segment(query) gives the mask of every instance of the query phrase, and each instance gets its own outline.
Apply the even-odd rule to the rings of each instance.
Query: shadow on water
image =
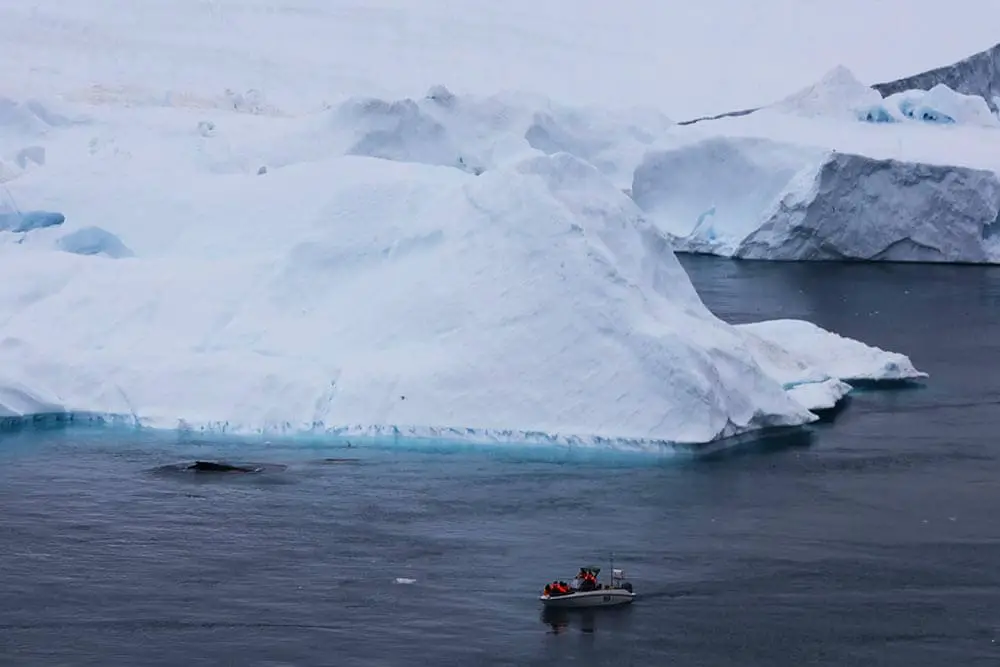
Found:
[[[619,607],[613,607],[597,609],[571,609],[543,608],[539,618],[542,623],[548,625],[552,634],[558,634],[571,630],[576,630],[584,634],[593,634],[600,630],[619,630],[626,628],[632,613],[632,604]]]
[[[585,634],[593,634],[599,630],[616,631],[627,628],[634,614],[640,613],[644,602],[689,597],[697,594],[693,590],[673,588],[667,589],[660,588],[639,594],[633,603],[616,607],[596,608],[557,608],[543,607],[538,618],[542,624],[548,625],[552,634],[558,634],[574,629]],[[641,610],[636,611],[637,605]]]
[[[58,440],[72,440],[73,446],[106,447],[110,435],[127,434],[120,442],[129,449],[115,445],[118,452],[156,450],[190,458],[186,461],[163,464],[143,471],[152,478],[198,484],[272,484],[291,483],[295,477],[329,468],[349,467],[410,460],[416,463],[442,459],[520,464],[571,465],[582,470],[595,468],[616,469],[683,466],[693,463],[720,461],[744,456],[765,455],[788,449],[810,447],[813,436],[808,427],[783,427],[734,436],[707,444],[665,444],[652,451],[617,450],[586,446],[507,443],[500,445],[430,441],[413,442],[404,438],[391,443],[357,439],[350,445],[313,439],[303,442],[295,437],[267,442],[254,438],[224,437],[191,439],[164,432],[126,430],[111,426],[80,427],[71,423],[57,426],[48,423],[40,430],[30,426],[2,436],[2,449],[12,455],[17,450],[34,450],[32,432],[58,433]],[[823,417],[828,420],[845,408],[842,404]],[[262,455],[273,457],[271,461],[247,459]]]
[[[817,424],[832,424],[849,406],[852,401],[852,396],[848,394],[835,404],[832,408],[822,409],[813,409],[812,411],[819,418]]]
[[[807,427],[786,427],[766,430],[761,432],[732,437],[712,443],[690,447],[686,450],[687,458],[684,462],[690,465],[696,464],[717,463],[745,457],[767,455],[787,451],[785,450],[809,448],[814,442],[814,433]]]
[[[902,391],[927,390],[926,381],[901,379],[897,380],[878,380],[856,379],[848,381],[852,388],[852,393],[867,391]]]

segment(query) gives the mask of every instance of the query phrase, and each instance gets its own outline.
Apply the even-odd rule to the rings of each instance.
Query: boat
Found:
[[[584,608],[618,606],[631,603],[635,597],[631,583],[626,581],[623,570],[614,568],[612,559],[610,584],[601,584],[597,579],[601,569],[597,567],[582,567],[577,577],[567,588],[567,592],[562,592],[563,587],[562,582],[554,582],[546,585],[539,599],[546,608]],[[585,575],[592,575],[593,583],[588,587],[584,581]]]

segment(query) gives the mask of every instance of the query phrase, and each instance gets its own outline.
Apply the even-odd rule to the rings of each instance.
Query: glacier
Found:
[[[795,320],[731,326],[708,311],[674,255],[671,212],[701,218],[716,243],[735,224],[753,234],[742,213],[768,207],[771,194],[786,202],[791,180],[807,186],[832,151],[794,137],[753,136],[753,125],[684,128],[659,111],[658,99],[623,93],[615,106],[604,106],[608,93],[570,95],[539,67],[520,67],[525,90],[506,90],[503,82],[459,71],[453,53],[437,65],[435,79],[394,72],[405,58],[366,61],[353,29],[371,37],[372,15],[296,0],[272,12],[251,4],[213,7],[191,0],[126,9],[112,22],[90,0],[72,6],[18,3],[0,8],[0,33],[14,45],[28,36],[37,47],[8,62],[10,71],[37,75],[11,76],[0,107],[0,154],[6,221],[0,231],[0,415],[5,421],[51,414],[80,415],[142,427],[247,434],[399,435],[490,442],[551,442],[658,451],[673,444],[704,443],[772,427],[806,425],[843,399],[854,382],[926,378],[908,358]],[[767,178],[767,193],[730,191],[728,200],[714,197],[717,181],[690,176],[685,189],[658,177],[670,164],[654,160],[685,149],[691,166],[699,164],[703,147],[745,160],[732,166],[731,178]],[[450,24],[440,8],[414,10],[387,0],[382,18],[438,31]],[[791,118],[812,138],[817,123],[842,133],[843,120],[773,109],[752,118]],[[250,35],[270,35],[272,26],[284,26],[283,39],[255,43],[256,68],[245,65]],[[486,21],[501,41],[521,47],[523,33]],[[90,41],[94,26],[121,38],[99,47]],[[922,123],[898,123],[919,131],[942,130]],[[223,13],[233,32],[215,30]],[[349,49],[329,37],[334,25]],[[57,39],[74,29],[80,40]]]

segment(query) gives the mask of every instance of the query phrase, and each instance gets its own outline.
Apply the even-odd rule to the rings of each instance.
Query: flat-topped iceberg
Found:
[[[61,410],[124,418],[138,425],[248,433],[390,433],[473,439],[600,443],[648,449],[667,443],[700,443],[771,426],[804,424],[843,395],[850,364],[818,366],[788,342],[726,324],[707,311],[665,240],[634,203],[594,166],[565,152],[531,156],[477,175],[449,167],[349,156],[294,164],[267,174],[215,176],[215,187],[199,186],[205,175],[174,170],[170,190],[201,215],[176,216],[163,198],[158,206],[142,205],[144,174],[122,170],[113,181],[98,174],[53,198],[68,210],[103,211],[109,199],[144,216],[109,220],[108,236],[78,233],[82,251],[120,237],[135,256],[80,256],[43,242],[0,245],[0,361],[10,382],[5,413]],[[26,194],[43,178],[35,173],[17,182]]]

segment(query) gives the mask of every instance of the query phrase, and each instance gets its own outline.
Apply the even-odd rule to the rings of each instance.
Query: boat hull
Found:
[[[617,606],[632,603],[636,594],[623,589],[606,589],[600,590],[573,593],[566,595],[553,596],[543,595],[538,598],[546,607],[557,608],[583,608]]]

